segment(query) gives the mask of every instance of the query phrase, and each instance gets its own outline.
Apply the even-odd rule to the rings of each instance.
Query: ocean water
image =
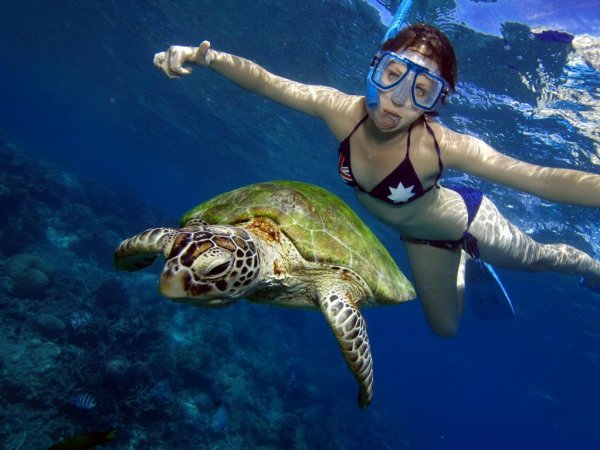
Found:
[[[376,233],[405,272],[411,273],[396,235],[365,212],[336,176],[337,144],[322,123],[269,102],[197,67],[186,79],[170,80],[152,66],[153,54],[175,44],[195,45],[208,38],[214,47],[253,59],[275,73],[308,83],[333,85],[346,92],[362,94],[366,69],[398,1],[353,0],[222,2],[196,1],[25,0],[0,2],[0,287],[0,449],[40,449],[79,433],[119,428],[115,439],[103,447],[118,449],[503,449],[507,448],[590,449],[600,448],[600,297],[580,288],[575,277],[498,270],[516,305],[515,320],[477,321],[467,306],[458,337],[448,340],[435,337],[428,329],[418,303],[365,311],[374,358],[375,388],[373,404],[363,412],[356,406],[356,387],[321,314],[240,303],[223,310],[195,309],[160,298],[156,290],[159,265],[139,274],[120,274],[112,268],[113,251],[121,240],[149,227],[175,225],[181,213],[214,195],[245,184],[274,179],[294,179],[321,185],[347,201]],[[577,1],[567,10],[561,2],[415,0],[408,21],[428,21],[444,30],[455,45],[459,62],[459,91],[440,112],[445,125],[480,137],[505,154],[539,164],[600,172],[600,10],[598,2]],[[600,257],[600,211],[551,203],[450,170],[443,180],[480,187],[509,218],[541,242],[567,242]]]

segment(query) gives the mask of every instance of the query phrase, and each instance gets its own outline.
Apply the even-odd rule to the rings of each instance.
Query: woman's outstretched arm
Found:
[[[154,56],[154,64],[162,70],[169,78],[178,78],[192,73],[191,64],[207,67],[245,89],[263,96],[290,108],[324,119],[327,124],[336,136],[343,136],[347,131],[348,114],[355,110],[361,98],[343,93],[331,87],[300,83],[271,73],[256,63],[245,58],[212,49],[208,41],[204,41],[198,47],[172,46],[166,51],[158,53]]]
[[[489,180],[509,186],[555,202],[591,207],[600,207],[600,175],[577,170],[545,167],[527,163],[500,153],[481,140],[471,136],[454,132],[440,126],[443,130],[441,142],[443,162],[446,166],[455,168]]]

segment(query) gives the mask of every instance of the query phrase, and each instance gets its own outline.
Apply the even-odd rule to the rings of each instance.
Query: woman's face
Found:
[[[379,130],[389,132],[406,129],[415,121],[423,115],[425,111],[419,108],[413,104],[412,95],[413,88],[416,96],[422,95],[420,89],[426,87],[414,82],[415,73],[409,73],[400,83],[397,87],[389,91],[385,91],[379,90],[379,101],[377,106],[373,108],[369,108],[369,115]],[[411,49],[402,50],[395,52],[400,56],[410,60],[414,63],[424,67],[434,74],[439,74],[439,69],[437,64],[432,60],[423,54],[424,49]],[[397,69],[390,67],[390,76],[399,77],[403,76],[402,69]]]

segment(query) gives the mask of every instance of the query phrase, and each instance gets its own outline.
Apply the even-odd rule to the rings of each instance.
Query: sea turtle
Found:
[[[253,302],[289,307],[320,309],[332,329],[349,367],[359,384],[359,405],[364,408],[370,403],[372,396],[372,361],[365,321],[359,311],[360,306],[393,305],[413,299],[415,294],[412,286],[383,246],[370,230],[343,201],[323,188],[301,182],[278,181],[249,185],[220,195],[199,205],[185,214],[180,222],[181,228],[157,228],[149,229],[122,242],[115,252],[115,268],[133,272],[148,266],[162,253],[166,261],[160,279],[160,293],[173,300],[203,307],[227,306],[244,297]]]

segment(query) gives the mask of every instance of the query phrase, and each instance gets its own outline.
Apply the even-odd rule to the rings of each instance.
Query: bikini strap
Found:
[[[413,122],[409,127],[408,131],[407,142],[406,159],[408,159],[410,158],[409,153],[410,149],[410,145],[411,133],[415,122]]]
[[[369,115],[368,116],[368,112],[355,126],[351,132],[346,138],[346,139],[350,139],[350,138],[354,133],[360,126],[362,124],[365,122]]]
[[[438,160],[439,171],[434,183],[437,188],[440,188],[439,180],[440,180],[444,167],[441,158],[441,151],[438,142],[434,133],[432,129],[427,122],[427,120],[423,120],[427,130],[432,137],[434,141],[434,146],[437,154]],[[410,133],[409,138],[410,140]]]

